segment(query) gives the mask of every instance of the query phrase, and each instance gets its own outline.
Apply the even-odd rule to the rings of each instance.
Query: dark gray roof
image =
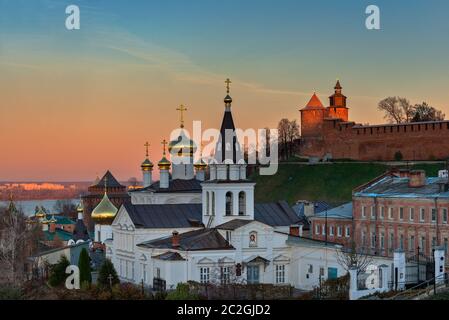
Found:
[[[138,244],[138,246],[148,248],[157,248],[172,249],[184,251],[211,250],[230,250],[235,248],[227,242],[216,229],[201,229],[197,230],[183,233],[179,234],[179,246],[175,247],[172,246],[172,236],[162,238],[148,241]]]
[[[326,209],[328,210],[332,208],[333,206],[330,204],[324,201],[313,201],[314,209],[314,213],[316,214],[325,211]],[[304,215],[304,206],[305,206],[304,202],[300,202],[292,206],[292,208],[299,217],[303,217]]]
[[[300,223],[301,221],[286,201],[277,201],[279,202],[267,203],[256,203],[254,209],[255,210],[254,215],[255,220],[271,226],[291,226],[289,225]]]
[[[230,230],[234,230],[239,228],[243,226],[252,222],[253,220],[234,219],[232,220],[227,222],[220,225],[216,226],[217,229]]]
[[[136,205],[129,203],[125,203],[124,206],[136,228],[177,228],[200,227],[202,224],[202,204],[148,204]]]
[[[107,179],[106,183],[106,187],[109,188],[125,188],[125,186],[121,185],[112,174],[109,170],[105,173],[105,174],[100,180],[97,184],[96,184],[91,187],[97,187],[104,188],[105,186],[105,179]]]
[[[151,191],[158,193],[173,192],[183,193],[181,192],[197,193],[201,193],[202,190],[201,185],[201,181],[194,179],[185,180],[181,179],[173,179],[175,180],[170,180],[168,188],[160,188],[158,181],[149,186],[145,188],[137,189],[130,192]]]
[[[168,251],[159,255],[153,256],[152,258],[168,261],[185,261],[185,259],[177,252],[172,252]]]

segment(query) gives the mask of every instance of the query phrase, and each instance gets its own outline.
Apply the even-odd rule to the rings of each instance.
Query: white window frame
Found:
[[[338,237],[342,237],[342,226],[339,225],[337,228],[337,233]]]
[[[210,268],[208,267],[200,267],[200,283],[204,283],[202,284],[209,283],[210,281]]]
[[[420,208],[420,222],[425,222],[425,208]]]
[[[345,228],[345,237],[348,238],[350,237],[350,228],[351,227],[347,226]]]
[[[286,283],[286,265],[284,264],[276,264],[275,271],[276,274],[275,275],[276,284],[282,284]]]
[[[415,212],[414,207],[410,207],[409,210],[409,219],[410,221],[414,221]]]
[[[389,220],[393,220],[394,218],[394,216],[393,207],[389,207],[388,210],[388,216]]]

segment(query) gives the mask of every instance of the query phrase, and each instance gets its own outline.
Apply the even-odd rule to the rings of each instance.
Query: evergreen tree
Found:
[[[51,267],[49,280],[49,284],[52,286],[58,286],[64,283],[65,280],[68,275],[65,273],[66,269],[70,264],[70,263],[65,255],[61,255],[61,256],[57,263]]]
[[[99,271],[98,280],[98,285],[104,287],[108,287],[113,286],[120,283],[117,273],[113,264],[110,259],[105,259]]]
[[[91,271],[90,262],[90,258],[86,249],[84,247],[80,253],[78,265],[80,272],[80,283],[82,284],[86,282],[90,284],[92,282]]]

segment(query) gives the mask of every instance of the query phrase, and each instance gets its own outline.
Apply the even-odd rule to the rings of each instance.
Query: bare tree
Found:
[[[288,119],[284,118],[285,119],[281,119],[278,125],[278,141],[279,145],[280,155],[282,159],[287,159],[288,157],[288,147],[289,131],[290,123]]]
[[[59,201],[58,199],[53,208],[55,212],[67,217],[77,218],[76,217],[76,205],[69,199],[60,199]]]
[[[289,152],[289,156],[293,156],[295,151],[295,141],[300,137],[299,126],[296,120],[294,120],[289,122],[288,131],[288,136]]]
[[[378,109],[384,112],[384,118],[391,123],[397,123],[397,124],[410,122],[413,117],[414,113],[414,109],[413,107],[406,98],[396,97],[388,97],[378,102]]]
[[[361,273],[365,272],[366,268],[371,264],[373,260],[371,256],[365,253],[363,249],[357,249],[354,241],[352,241],[350,247],[343,247],[335,252],[337,253],[336,257],[339,264],[348,272],[352,268],[357,268],[357,275],[361,274]]]
[[[30,240],[34,239],[34,228],[27,227],[26,219],[23,212],[17,210],[11,204],[9,208],[0,212],[0,267],[2,271],[3,281],[9,283],[16,283],[22,281],[25,276],[25,261],[27,257],[31,252]]]

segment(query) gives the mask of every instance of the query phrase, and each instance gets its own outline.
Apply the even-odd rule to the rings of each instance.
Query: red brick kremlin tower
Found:
[[[89,231],[94,231],[94,224],[91,218],[91,214],[94,208],[99,204],[103,197],[105,192],[106,191],[111,202],[118,208],[124,203],[130,201],[130,197],[127,191],[127,187],[119,183],[109,170],[105,174],[101,179],[97,179],[88,189],[88,193],[82,197],[84,207],[83,220]]]

